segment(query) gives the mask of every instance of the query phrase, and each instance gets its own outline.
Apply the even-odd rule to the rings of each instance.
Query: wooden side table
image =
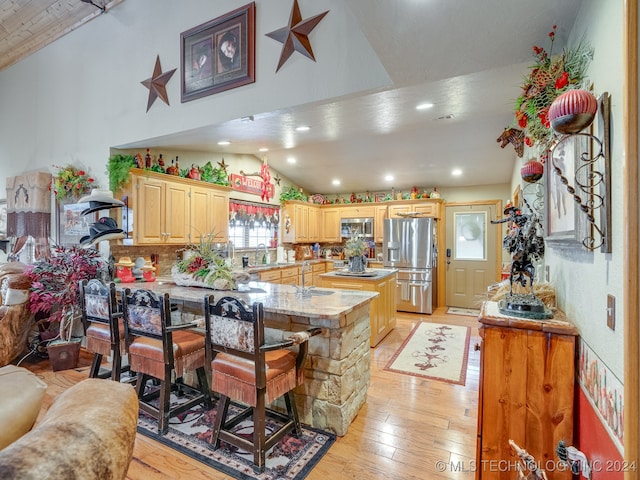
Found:
[[[575,351],[578,332],[576,328],[561,311],[555,311],[553,318],[546,320],[533,320],[511,317],[499,313],[497,303],[486,301],[478,318],[480,323],[479,330],[482,340],[479,400],[476,478],[484,480],[510,480],[516,477],[515,467],[518,458],[508,443],[510,439],[533,455],[550,480],[568,480],[572,479],[570,471],[559,471],[559,461],[554,452],[559,441],[563,440],[570,446],[573,441],[573,412],[575,377]]]

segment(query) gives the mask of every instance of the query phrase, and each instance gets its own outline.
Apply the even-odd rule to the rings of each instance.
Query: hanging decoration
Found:
[[[169,104],[168,95],[166,89],[166,85],[177,69],[174,69],[163,73],[160,62],[159,56],[158,54],[153,72],[151,77],[141,82],[145,87],[149,89],[149,93],[147,107],[147,113],[150,108],[159,96],[168,106]]]
[[[236,201],[234,200],[229,202],[229,220],[232,225],[248,226],[252,229],[256,224],[265,228],[272,229],[277,227],[279,223],[279,208],[263,204],[248,202]]]
[[[270,191],[269,187],[271,178],[268,166],[268,162],[266,156],[263,159],[263,163],[260,170],[260,177],[262,178],[261,193],[261,199],[268,202],[273,195]]]
[[[516,151],[518,157],[522,157],[524,154],[524,138],[525,136],[523,131],[518,129],[512,128],[505,129],[500,137],[498,137],[497,142],[501,142],[500,147],[504,149],[508,143],[511,143]]]

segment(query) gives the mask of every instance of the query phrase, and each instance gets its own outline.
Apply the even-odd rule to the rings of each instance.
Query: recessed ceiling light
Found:
[[[332,185],[336,185],[335,186],[342,184],[341,183],[339,179],[336,179],[332,180]]]
[[[268,150],[268,148],[264,147],[263,147],[258,150],[261,152],[267,152]]]
[[[289,157],[288,159],[287,157],[287,162],[290,164],[295,164],[297,160],[293,157]]]
[[[462,174],[462,170],[460,169],[455,169],[450,173],[454,176],[460,176]]]
[[[309,131],[310,129],[310,127],[308,126],[300,126],[296,128],[296,131],[301,132]]]
[[[226,140],[222,140],[224,141],[219,141],[218,144],[220,146],[226,146],[231,144],[231,142]]]
[[[385,177],[385,181],[392,181],[394,180],[394,176],[392,175],[386,175]]]
[[[436,119],[439,120],[444,120],[453,119],[454,117],[454,115],[452,114],[446,114],[448,115],[441,116]]]
[[[420,103],[422,104],[418,104],[416,107],[417,110],[424,110],[432,108],[434,105],[431,103]]]

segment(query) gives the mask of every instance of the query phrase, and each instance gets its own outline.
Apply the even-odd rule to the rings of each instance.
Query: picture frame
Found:
[[[590,152],[587,136],[571,135],[561,139],[549,153],[549,159],[544,172],[545,198],[544,204],[545,208],[544,223],[545,242],[551,247],[566,248],[572,248],[579,247],[587,235],[589,226],[586,217],[560,177],[555,171],[554,164],[560,168],[569,185],[574,187],[577,195],[584,196],[577,185],[576,178],[576,171],[580,177],[579,181],[584,183],[588,177],[588,173],[584,168],[580,169],[580,159],[583,152]]]
[[[55,237],[56,244],[63,246],[70,246],[79,244],[82,237],[90,234],[90,226],[95,220],[95,214],[86,215],[82,215],[82,211],[90,207],[90,203],[77,203],[61,201],[56,200],[55,223],[56,228]]]
[[[181,33],[180,37],[181,65],[181,102],[183,103],[255,82],[255,1],[228,13]]]

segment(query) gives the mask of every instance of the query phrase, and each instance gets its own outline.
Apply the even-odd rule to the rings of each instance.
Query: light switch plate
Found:
[[[615,297],[609,294],[607,297],[607,325],[611,330],[615,330]]]

